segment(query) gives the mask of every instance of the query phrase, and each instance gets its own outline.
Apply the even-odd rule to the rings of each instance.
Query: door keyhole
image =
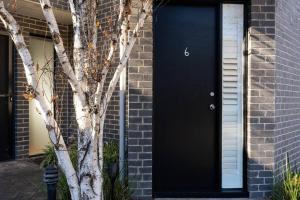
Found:
[[[215,110],[215,105],[213,104],[210,105],[210,110],[213,111]]]

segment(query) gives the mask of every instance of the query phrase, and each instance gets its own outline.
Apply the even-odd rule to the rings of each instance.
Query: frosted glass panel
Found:
[[[223,4],[223,28],[222,32],[223,36],[222,43],[222,188],[243,188],[243,65],[243,29],[244,15],[243,11],[244,9],[243,5],[237,4]]]

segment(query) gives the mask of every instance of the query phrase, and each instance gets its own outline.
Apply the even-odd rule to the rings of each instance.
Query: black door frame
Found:
[[[248,75],[248,14],[249,10],[248,8],[249,4],[249,0],[204,0],[200,1],[194,0],[169,0],[166,4],[170,2],[182,5],[209,6],[215,6],[217,10],[217,21],[216,23],[219,28],[216,32],[217,37],[218,36],[216,44],[219,50],[217,53],[218,57],[217,60],[217,66],[219,69],[219,75],[223,74],[222,73],[222,61],[221,63],[222,54],[222,5],[227,3],[234,4],[244,4],[244,48],[244,71],[243,84],[244,92],[243,97],[244,104],[243,108],[244,114],[244,133],[243,166],[243,189],[221,189],[222,177],[222,139],[221,135],[222,131],[222,117],[221,113],[217,118],[218,122],[218,133],[216,134],[219,138],[219,162],[218,171],[219,181],[218,179],[219,190],[213,193],[206,193],[184,194],[161,194],[152,192],[153,198],[169,198],[171,197],[176,198],[187,197],[220,198],[230,198],[249,197],[249,195],[247,187],[248,183],[247,178],[247,164],[248,158],[247,151],[247,114],[248,112],[247,107],[248,87],[247,89]],[[155,3],[153,6],[153,23],[155,23],[155,14],[159,7],[166,5],[163,3]],[[219,79],[218,86],[219,94],[223,93],[222,92],[222,81],[220,77],[217,78]],[[155,73],[155,69],[156,65],[155,60],[155,50],[153,50],[153,73]],[[153,40],[153,49],[155,49],[155,24],[153,24],[153,30],[154,35]],[[222,98],[219,98],[218,104],[221,111],[222,102]],[[155,124],[154,120],[152,120],[152,126]],[[152,189],[153,187],[153,180],[152,182]],[[153,96],[156,94],[153,92]],[[153,149],[153,155],[154,153],[154,147]],[[152,162],[155,163],[154,159]],[[152,112],[152,117],[154,114]],[[152,141],[152,146],[154,145]],[[154,138],[154,132],[153,135]]]
[[[15,121],[15,117],[14,113],[15,105],[15,98],[14,90],[15,92],[14,83],[14,78],[15,58],[15,49],[12,41],[8,33],[6,32],[0,31],[0,35],[8,37],[9,47],[8,61],[9,65],[9,85],[8,83],[9,88],[8,92],[9,98],[9,111],[8,115],[9,119],[9,145],[9,156],[10,158],[8,160],[12,160],[15,159],[15,125],[14,127]],[[7,160],[3,160],[3,161],[7,161]]]

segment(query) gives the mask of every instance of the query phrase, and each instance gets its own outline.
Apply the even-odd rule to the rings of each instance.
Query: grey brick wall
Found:
[[[286,153],[289,153],[289,156],[292,166],[299,166],[300,160],[300,83],[300,22],[299,24],[300,2],[297,0],[277,0],[276,3],[276,93],[276,122],[275,141],[276,145],[275,152],[275,159],[276,163],[275,168],[276,176],[280,175],[286,159]]]
[[[71,140],[73,142],[72,140],[75,140],[77,133],[77,126],[75,110],[73,102],[73,94],[72,90],[68,84],[69,89],[68,90],[68,110],[68,114],[67,116],[69,124],[68,123],[69,136]],[[73,27],[74,26],[70,25],[68,27],[68,47],[69,55],[72,55],[73,51]],[[71,64],[73,63],[73,57],[71,56],[69,56]]]
[[[140,37],[137,41],[130,57],[128,72],[128,94],[129,98],[128,109],[128,121],[129,125],[128,130],[128,168],[130,184],[131,187],[134,191],[134,195],[135,199],[152,199],[152,47],[153,40],[152,27],[152,18],[149,16]],[[137,6],[133,11],[133,15],[137,12],[138,5],[134,0],[133,5]],[[131,19],[131,27],[136,22],[136,18],[133,16]]]
[[[249,47],[248,66],[248,100],[247,98],[248,113],[248,188],[251,198],[261,198],[269,195],[271,190],[274,165],[274,139],[275,117],[275,43],[274,39],[275,35],[275,0],[252,0],[249,9],[249,39],[248,43]]]
[[[113,94],[111,101],[108,106],[107,113],[104,130],[104,134],[105,140],[113,139],[117,141],[119,133],[118,134],[119,126],[119,95],[118,97],[119,91],[119,84],[118,84]],[[116,21],[118,14],[118,9],[119,7],[118,0],[99,0],[99,19],[101,24],[102,30],[110,31],[112,29],[109,25],[109,20]],[[101,55],[101,63],[106,59],[107,51],[109,47],[110,43],[110,39],[103,37],[103,33],[99,33],[99,44]],[[107,76],[107,80],[105,86],[106,89],[113,75],[113,72],[116,67],[116,63],[119,63],[114,61],[114,63],[109,72]],[[114,58],[115,61],[119,60],[118,50],[116,50],[116,54]]]
[[[25,91],[25,86],[27,82],[25,77],[24,68],[21,60],[17,52],[15,52],[14,67],[14,116],[15,122],[14,126],[15,142],[15,153],[16,159],[21,159],[28,158],[29,140],[29,106],[28,101],[24,99],[23,95]],[[66,80],[63,80],[57,76],[58,77],[55,83],[55,91],[60,97],[58,106],[60,107],[61,111],[60,110],[61,116],[57,122],[61,125],[63,135],[66,137],[70,134],[68,127],[70,123],[68,116],[68,101],[69,97],[68,92],[68,87],[66,87]],[[21,27],[24,38],[27,45],[29,45],[30,37],[30,33],[36,34],[41,36],[46,37],[50,36],[45,21],[19,15],[14,15],[15,18]],[[69,27],[64,25],[60,25],[61,34],[64,40],[65,45],[68,46],[69,39],[68,38]],[[4,28],[1,27],[2,23],[0,26],[0,30]]]

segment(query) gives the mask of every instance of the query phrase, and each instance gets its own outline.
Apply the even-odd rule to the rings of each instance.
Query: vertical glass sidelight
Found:
[[[244,39],[243,35],[244,31],[244,5],[240,4],[223,4],[222,9],[223,9],[222,14],[222,188],[243,188],[243,131],[243,70],[244,65],[243,50]]]

